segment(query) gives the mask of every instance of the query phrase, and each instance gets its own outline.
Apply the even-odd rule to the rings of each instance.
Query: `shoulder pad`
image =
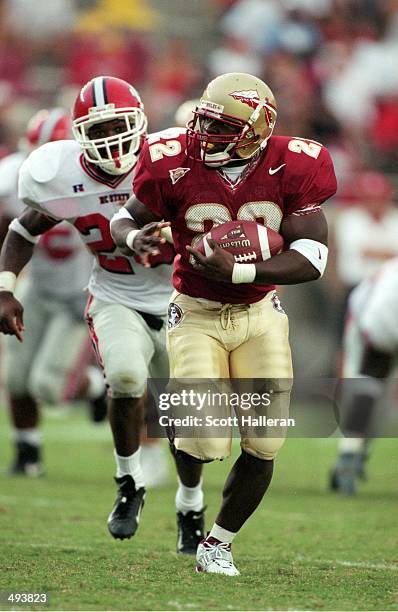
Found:
[[[80,149],[79,144],[72,140],[65,140],[63,141],[57,141],[46,143],[31,153],[25,163],[25,168],[30,174],[33,180],[39,183],[47,183],[53,180],[57,175],[60,169],[62,169],[65,159],[70,153]]]

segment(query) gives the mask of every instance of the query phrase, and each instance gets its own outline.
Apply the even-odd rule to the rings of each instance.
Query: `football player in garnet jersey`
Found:
[[[386,389],[386,380],[393,369],[398,352],[398,257],[384,264],[372,278],[362,281],[350,294],[343,341],[343,388],[340,418],[340,425],[345,437],[339,441],[339,456],[332,472],[330,483],[331,488],[339,493],[349,495],[356,494],[357,482],[365,477],[365,463],[368,453],[370,440],[377,436],[381,418],[379,411],[380,400]]]
[[[86,311],[92,339],[109,387],[109,418],[115,445],[117,496],[113,510],[108,520],[108,526],[113,538],[130,538],[136,531],[145,495],[145,484],[140,463],[140,435],[143,419],[143,398],[149,371],[159,377],[168,377],[168,361],[165,346],[165,327],[164,320],[171,291],[171,264],[175,252],[170,245],[162,244],[151,261],[152,269],[145,268],[133,255],[127,256],[118,250],[111,237],[109,225],[111,217],[132,194],[132,173],[146,134],[147,120],[139,94],[130,84],[113,77],[96,77],[86,84],[77,96],[73,111],[73,131],[75,139],[45,144],[32,153],[20,168],[19,196],[29,207],[12,223],[3,247],[0,262],[0,331],[23,339],[22,306],[13,295],[16,276],[31,257],[37,237],[64,219],[76,227],[85,243],[95,256],[89,287],[90,295]]]
[[[141,256],[145,264],[160,240],[158,234],[165,221],[170,221],[177,253],[173,276],[175,291],[171,299],[168,346],[172,379],[272,379],[277,388],[275,409],[281,414],[286,414],[291,386],[292,371],[287,317],[274,298],[274,284],[294,284],[318,279],[325,269],[327,254],[327,224],[320,205],[336,192],[336,180],[329,152],[319,142],[272,135],[277,113],[274,97],[268,86],[258,78],[247,74],[232,73],[219,76],[208,84],[187,130],[169,130],[153,135],[144,145],[134,178],[134,195],[112,221],[111,230],[117,244]],[[197,549],[197,571],[234,575],[238,574],[231,555],[231,542],[261,501],[271,481],[274,458],[283,441],[283,437],[242,437],[241,454],[230,472],[224,488],[222,505],[210,533]],[[268,226],[283,235],[286,248],[283,252],[261,263],[235,263],[233,256],[212,242],[213,254],[204,257],[195,247],[212,225],[231,220],[253,220]],[[219,438],[199,437],[175,437],[174,442],[180,481],[177,497],[185,499],[185,510],[195,510],[201,502],[201,463],[227,457],[231,446],[231,430],[223,429]]]

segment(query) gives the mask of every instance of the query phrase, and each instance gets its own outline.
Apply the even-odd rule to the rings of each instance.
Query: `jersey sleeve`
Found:
[[[286,211],[286,215],[304,215],[319,211],[321,208],[321,204],[334,195],[337,189],[337,183],[332,160],[327,149],[317,143],[313,143],[313,147],[321,147],[318,157],[311,156],[316,154],[317,148],[307,149],[303,148],[300,152],[289,152],[287,159],[287,165],[290,171],[287,176],[287,182],[285,190],[287,207]]]
[[[165,186],[165,182],[161,170],[161,162],[152,162],[150,156],[148,141],[143,146],[135,172],[133,182],[133,192],[136,198],[148,208],[158,219],[170,220],[170,213],[167,206],[167,196]]]

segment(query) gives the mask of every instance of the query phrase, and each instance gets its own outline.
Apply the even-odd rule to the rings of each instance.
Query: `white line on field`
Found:
[[[341,565],[346,567],[363,568],[361,569],[379,570],[398,571],[398,564],[380,563],[373,563],[357,561],[350,561],[335,559],[336,560],[324,559],[316,559],[309,557],[300,555],[294,560],[298,561],[302,561],[310,563],[319,564]]]
[[[391,564],[379,563],[374,564],[365,562],[354,562],[348,561],[336,560],[335,563],[345,566],[351,567],[355,567],[367,569],[376,569],[394,571],[398,571],[398,565]]]
[[[183,603],[177,600],[171,600],[167,602],[167,605],[173,606],[178,610],[184,610],[191,609],[198,610],[202,609],[200,604],[187,603]],[[228,610],[234,610],[237,608],[235,608],[231,605],[225,605],[223,609]]]

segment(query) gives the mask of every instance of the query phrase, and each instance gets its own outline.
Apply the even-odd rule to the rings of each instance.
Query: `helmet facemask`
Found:
[[[127,173],[136,165],[138,158],[138,153],[147,130],[147,117],[141,108],[119,108],[115,109],[113,104],[109,104],[99,110],[93,107],[86,116],[76,119],[73,123],[73,135],[83,150],[83,154],[88,162],[98,165],[106,173],[114,175],[121,175]],[[90,128],[95,125],[110,122],[116,119],[125,121],[125,131],[106,137],[92,139],[88,136]]]
[[[234,116],[219,112],[216,105],[203,99],[194,112],[194,119],[188,124],[187,135],[187,148],[188,156],[194,159],[203,161],[207,166],[218,167],[225,165],[233,159],[251,159],[260,149],[264,148],[273,131],[276,118],[276,108],[266,100],[260,101],[247,120]],[[212,120],[224,125],[227,133],[208,133],[204,128],[206,120]],[[266,121],[266,129],[259,129],[258,120],[262,111],[264,112]]]

